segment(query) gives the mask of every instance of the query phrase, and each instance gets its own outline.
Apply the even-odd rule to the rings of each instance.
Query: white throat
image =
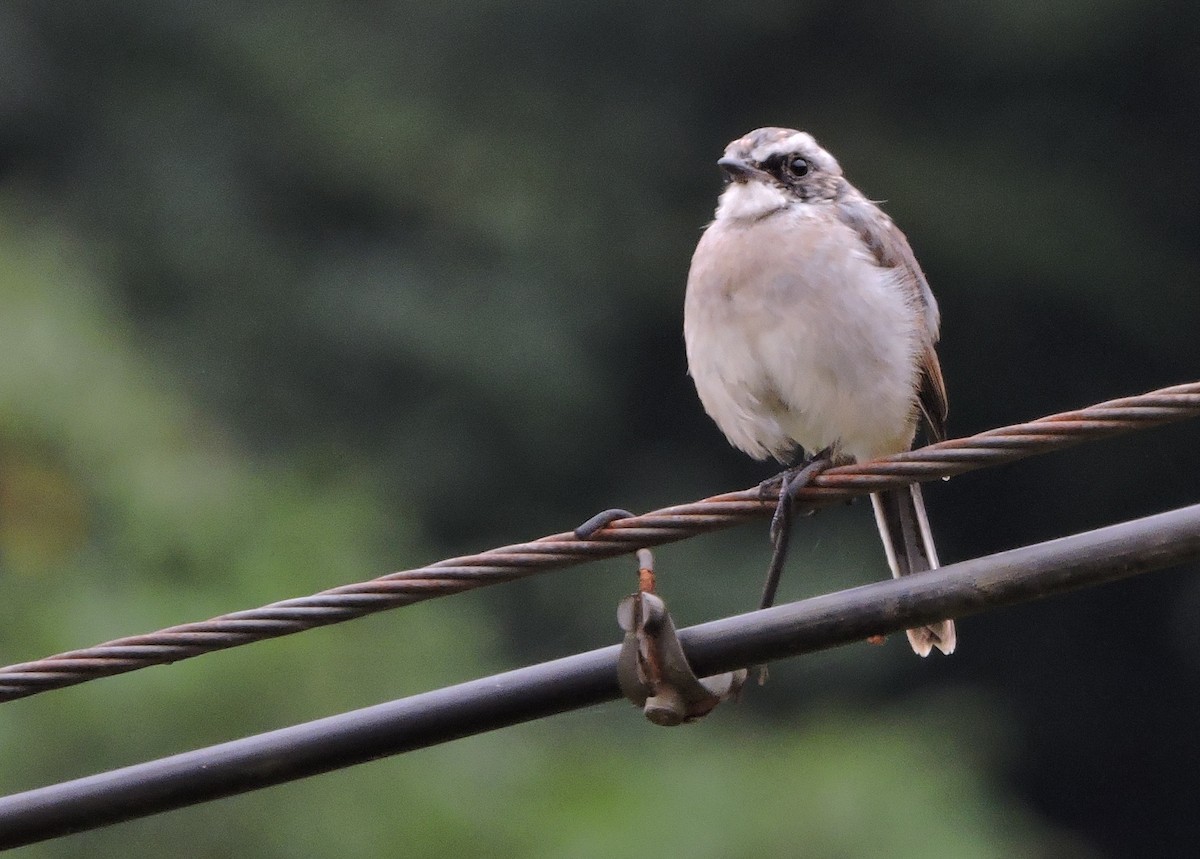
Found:
[[[716,220],[757,220],[790,205],[796,199],[777,186],[761,181],[731,182],[721,194],[716,212]]]

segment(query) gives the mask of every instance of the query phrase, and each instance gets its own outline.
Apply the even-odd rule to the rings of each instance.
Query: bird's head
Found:
[[[790,129],[767,127],[756,130],[730,143],[717,163],[726,174],[727,184],[721,196],[716,218],[756,220],[793,205],[834,201],[845,191],[846,183],[836,159],[825,150],[807,133]]]

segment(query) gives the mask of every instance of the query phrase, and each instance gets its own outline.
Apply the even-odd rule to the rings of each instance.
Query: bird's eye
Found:
[[[793,157],[788,163],[788,169],[791,174],[798,177],[804,176],[808,173],[810,168],[809,163],[805,158],[799,157]]]

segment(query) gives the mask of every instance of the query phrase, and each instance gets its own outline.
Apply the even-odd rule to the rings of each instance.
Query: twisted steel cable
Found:
[[[0,702],[71,685],[335,623],[445,595],[522,578],[539,572],[633,552],[642,547],[664,544],[769,515],[777,499],[755,487],[614,521],[585,540],[569,532],[437,562],[426,566],[222,616],[0,668]],[[1097,439],[1200,415],[1200,382],[1192,382],[947,441],[870,462],[830,468],[797,495],[798,510],[815,509],[886,488],[953,475]]]

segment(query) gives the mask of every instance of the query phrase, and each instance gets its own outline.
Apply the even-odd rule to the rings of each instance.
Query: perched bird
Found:
[[[882,210],[846,180],[837,161],[806,132],[767,126],[731,142],[718,162],[728,178],[713,220],[698,243],[690,266],[685,303],[685,336],[689,370],[705,409],[733,445],[758,460],[772,457],[790,468],[780,475],[779,505],[771,534],[776,548],[771,571],[776,580],[786,546],[791,499],[823,466],[866,460],[911,449],[921,415],[935,439],[943,438],[948,403],[935,347],[939,326],[938,306],[905,236]],[[897,577],[939,566],[918,484],[872,495],[873,506],[891,571]],[[935,647],[947,655],[955,649],[954,621],[946,620],[907,632],[914,650],[924,657]],[[769,578],[764,604],[772,600],[775,586]]]

